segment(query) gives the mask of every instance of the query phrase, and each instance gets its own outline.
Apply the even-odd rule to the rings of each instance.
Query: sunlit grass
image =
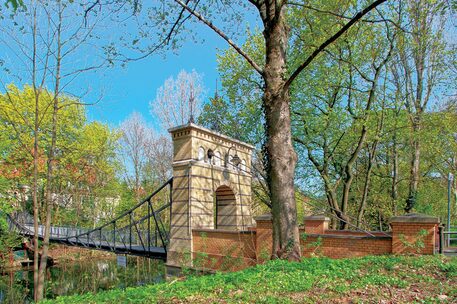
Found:
[[[366,302],[366,300],[389,298],[399,303],[420,302],[432,303],[438,300],[438,296],[453,303],[457,298],[457,258],[448,258],[441,256],[376,256],[362,258],[333,260],[326,258],[307,258],[295,263],[279,260],[273,261],[237,272],[200,276],[191,276],[184,279],[176,279],[160,284],[148,286],[66,297],[62,297],[46,303],[206,303],[310,303],[321,300],[338,303],[338,299],[347,297],[354,301]]]

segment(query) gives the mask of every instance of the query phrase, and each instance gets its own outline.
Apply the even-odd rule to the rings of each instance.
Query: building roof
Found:
[[[186,129],[195,129],[218,137],[224,140],[230,141],[246,147],[252,150],[256,148],[252,145],[241,141],[220,133],[192,123],[187,124],[175,127],[168,129],[168,133],[172,133]]]

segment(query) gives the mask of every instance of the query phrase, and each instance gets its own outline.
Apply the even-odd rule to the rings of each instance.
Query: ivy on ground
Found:
[[[375,256],[351,259],[307,258],[298,263],[279,260],[272,261],[238,272],[199,276],[189,276],[184,279],[173,279],[167,282],[154,285],[101,292],[96,294],[77,295],[49,300],[45,303],[194,303],[312,303],[317,301],[334,302],[349,300],[355,303],[385,299],[393,300],[397,303],[406,303],[417,302],[424,303],[453,302],[457,300],[457,259],[438,256]]]

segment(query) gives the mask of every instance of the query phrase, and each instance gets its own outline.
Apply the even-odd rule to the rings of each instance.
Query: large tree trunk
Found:
[[[273,221],[273,249],[272,256],[292,260],[298,260],[300,256],[299,235],[297,221],[297,216],[294,186],[294,176],[297,157],[292,144],[290,109],[290,99],[288,90],[284,88],[286,77],[286,53],[288,37],[288,31],[283,19],[283,13],[279,12],[274,13],[269,12],[269,20],[264,21],[265,27],[264,34],[266,45],[266,62],[264,70],[265,89],[263,97],[263,101],[266,120],[266,133],[267,137],[266,148],[268,160],[268,166],[267,170],[271,197]]]

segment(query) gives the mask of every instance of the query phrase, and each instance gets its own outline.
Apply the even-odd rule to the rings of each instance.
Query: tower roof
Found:
[[[255,147],[252,145],[241,141],[230,137],[220,133],[203,127],[193,123],[189,123],[187,124],[175,127],[168,129],[168,132],[172,134],[178,132],[186,130],[197,130],[217,137],[223,140],[230,142],[235,143],[251,150],[253,150]]]

